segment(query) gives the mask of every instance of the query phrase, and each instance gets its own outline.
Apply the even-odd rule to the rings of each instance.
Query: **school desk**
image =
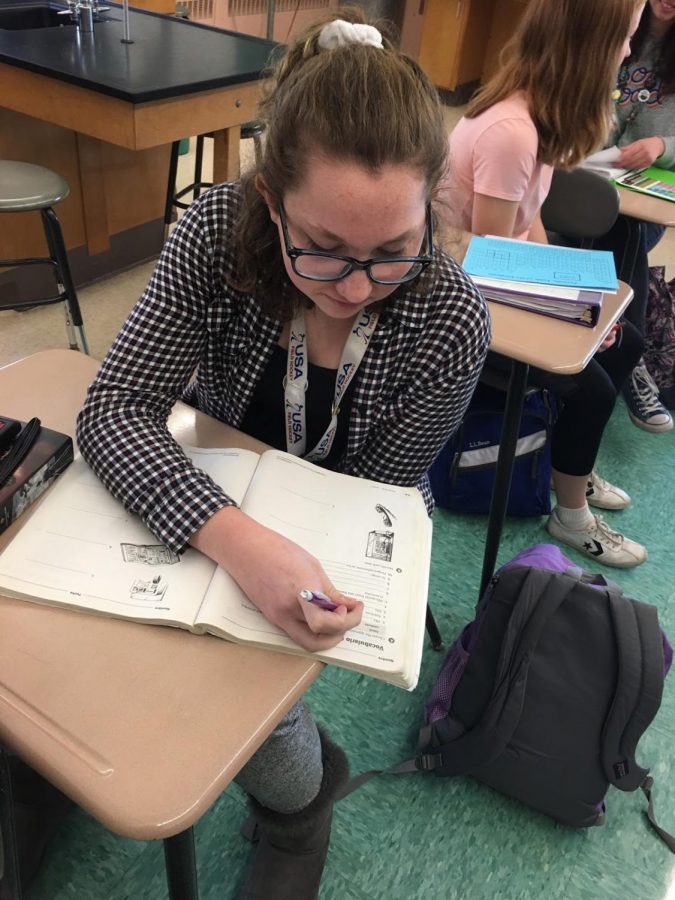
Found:
[[[488,519],[479,597],[482,595],[494,572],[506,511],[520,423],[530,365],[558,374],[572,374],[582,371],[593,356],[613,325],[620,317],[632,298],[633,292],[629,286],[621,282],[617,293],[604,293],[598,324],[590,328],[491,301],[488,302],[492,321],[492,341],[489,349],[510,358],[511,363],[500,444],[495,473],[495,480]]]
[[[648,195],[616,185],[618,189],[620,205],[619,209],[620,213],[637,219],[670,227],[675,226],[675,202]]]
[[[170,627],[152,627],[0,597],[0,740],[111,831],[134,839],[163,839],[171,900],[197,900],[197,886],[192,828],[324,667],[308,659],[245,647],[210,636],[198,636]],[[75,418],[99,364],[88,356],[68,350],[47,350],[0,369],[1,414],[20,419],[38,415],[45,426],[74,435]],[[180,403],[169,421],[173,432],[180,439],[198,446],[245,446],[258,450],[261,444]],[[0,536],[0,548],[30,515],[30,509]]]

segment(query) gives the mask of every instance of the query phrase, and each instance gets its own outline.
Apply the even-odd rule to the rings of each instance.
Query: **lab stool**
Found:
[[[27,298],[4,303],[0,298],[0,309],[20,310],[63,302],[70,349],[89,352],[80,309],[71,273],[66,249],[59,221],[52,207],[69,195],[69,185],[59,174],[45,167],[16,161],[0,160],[0,213],[14,213],[39,211],[49,252],[49,257],[39,258],[0,259],[0,267],[11,267],[33,265],[51,265],[56,281],[58,293],[54,296],[35,299]],[[77,327],[79,334],[80,346],[74,333]]]
[[[191,202],[186,202],[181,199],[187,194],[192,193],[192,200],[197,199],[202,191],[212,187],[214,183],[202,181],[202,172],[204,139],[213,135],[203,134],[196,137],[196,146],[194,172],[194,181],[176,193],[176,182],[180,141],[174,141],[172,145],[168,178],[164,220],[164,235],[166,240],[168,235],[174,208],[187,209]],[[256,163],[260,163],[262,148],[261,138],[264,131],[264,125],[257,121],[251,121],[241,125],[241,140],[252,139],[254,143],[254,148]]]

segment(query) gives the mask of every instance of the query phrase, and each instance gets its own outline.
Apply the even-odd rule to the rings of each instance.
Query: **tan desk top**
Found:
[[[632,289],[620,281],[619,292],[605,294],[598,324],[592,329],[491,301],[488,302],[492,320],[493,333],[491,345],[492,350],[522,362],[559,374],[572,374],[583,370],[612,326],[620,317],[633,296]]]
[[[192,824],[207,810],[288,709],[318,675],[323,665],[306,659],[238,646],[210,636],[196,636],[166,627],[147,626],[0,598],[0,738],[109,829],[135,839],[157,839],[177,834]],[[15,418],[38,415],[46,426],[73,434],[75,416],[99,364],[91,358],[68,350],[49,350],[0,369],[1,413]],[[236,432],[181,404],[171,420],[172,430],[183,439],[202,446],[243,445]],[[1,546],[12,532],[11,527],[0,539]]]
[[[620,212],[625,215],[670,227],[675,226],[675,202],[661,199],[632,190],[617,185],[620,202]]]

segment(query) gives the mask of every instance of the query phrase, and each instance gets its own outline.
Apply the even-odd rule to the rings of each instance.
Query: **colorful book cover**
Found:
[[[669,201],[675,201],[675,172],[655,167],[650,167],[643,170],[630,172],[616,179],[616,183],[624,187]]]
[[[39,497],[61,472],[72,462],[74,455],[72,439],[67,435],[42,427],[36,441],[29,452],[10,477],[0,488],[0,532],[4,531],[31,503]]]

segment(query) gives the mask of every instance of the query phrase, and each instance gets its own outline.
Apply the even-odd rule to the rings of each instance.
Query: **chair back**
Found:
[[[550,191],[541,209],[542,222],[546,231],[585,240],[601,236],[611,228],[617,217],[619,209],[619,196],[616,188],[611,181],[596,173],[582,168],[577,168],[570,171],[554,170]]]

